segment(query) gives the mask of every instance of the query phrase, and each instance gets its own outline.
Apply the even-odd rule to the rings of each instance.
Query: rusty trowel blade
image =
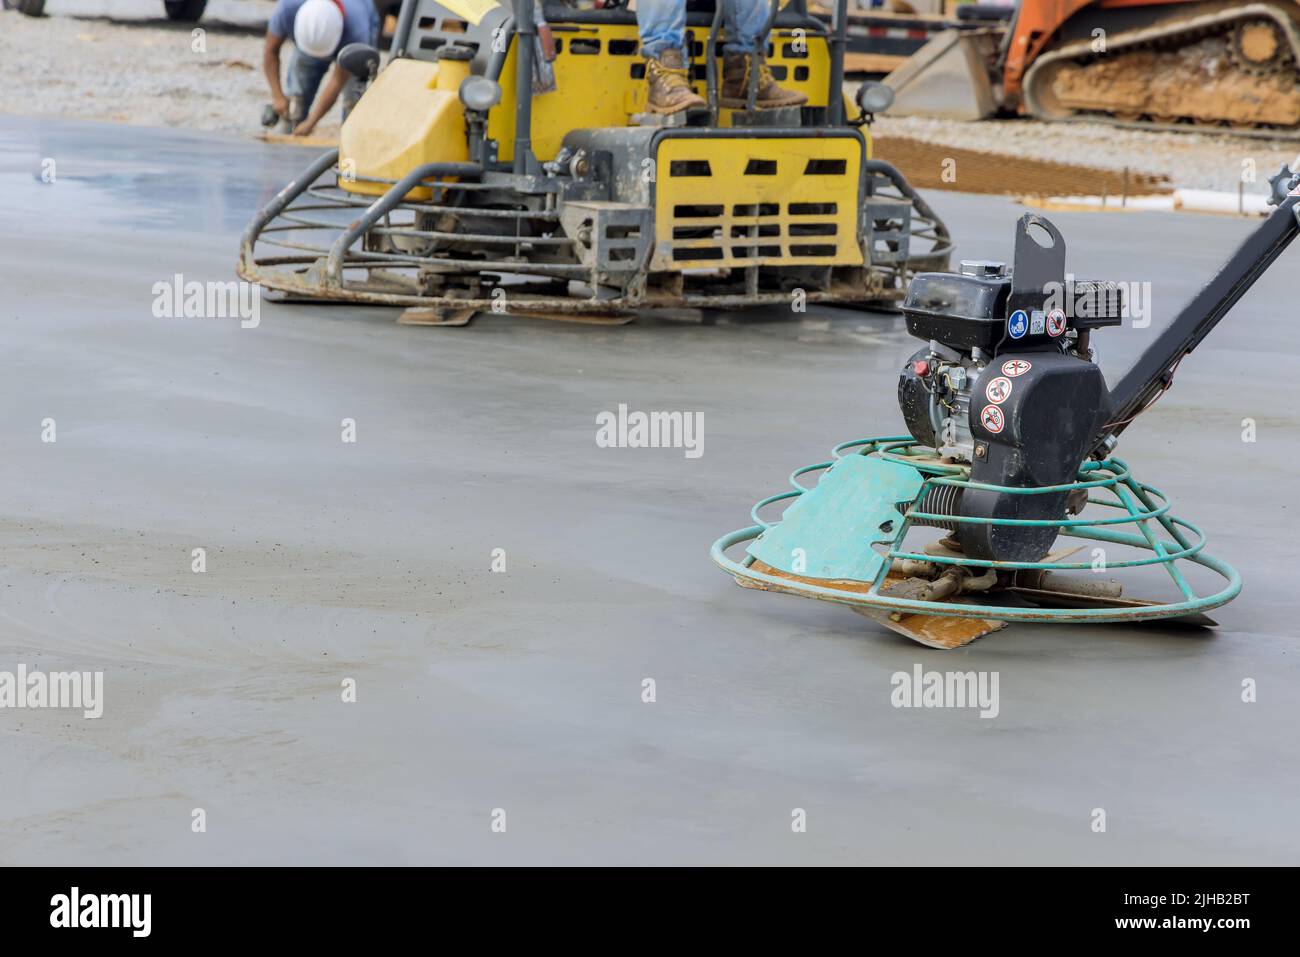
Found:
[[[939,616],[898,612],[892,612],[886,608],[845,603],[848,607],[898,633],[927,646],[945,650],[959,647],[1006,626],[1006,621],[994,619]],[[797,583],[805,583],[840,589],[849,594],[863,594],[869,590],[871,584],[857,581],[827,581],[789,574],[755,559],[753,566],[758,571]],[[737,578],[740,585],[768,590],[787,590],[795,594],[800,594],[796,588],[785,589],[765,584],[757,584]],[[902,583],[903,579],[892,571],[887,578],[893,588]]]
[[[949,650],[963,646],[979,638],[1006,627],[1007,621],[993,619],[938,616],[904,613],[891,613],[884,609],[853,605],[853,610],[876,621],[894,631],[928,647]]]
[[[623,312],[579,312],[545,311],[522,309],[512,309],[510,314],[516,316],[592,325],[622,326],[632,322],[637,318],[634,314]]]
[[[413,325],[458,327],[468,325],[477,311],[469,308],[455,309],[413,307],[405,310],[400,314],[397,320],[399,324]]]

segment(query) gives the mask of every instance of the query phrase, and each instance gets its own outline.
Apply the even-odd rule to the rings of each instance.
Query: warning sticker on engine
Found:
[[[1005,423],[1004,414],[1001,408],[996,405],[988,405],[983,410],[981,414],[981,424],[987,432],[994,434],[1000,433],[1003,429]]]
[[[1067,322],[1065,313],[1059,309],[1055,309],[1047,314],[1047,331],[1048,335],[1054,338],[1062,335],[1066,329]]]
[[[1029,321],[1028,316],[1024,310],[1015,310],[1008,319],[1008,332],[1011,337],[1015,339],[1023,338],[1029,332]]]
[[[1018,377],[1030,371],[1032,365],[1029,361],[1021,359],[1013,359],[1004,362],[1001,368],[1004,375],[1012,377]]]
[[[1000,405],[1011,395],[1013,385],[1010,379],[1005,377],[997,377],[988,383],[985,394],[989,402]]]

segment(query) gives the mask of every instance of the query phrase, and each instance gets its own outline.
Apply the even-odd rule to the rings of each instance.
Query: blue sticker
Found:
[[[1027,334],[1029,326],[1028,316],[1024,310],[1016,310],[1010,317],[1008,321],[1008,331],[1010,336],[1014,339],[1018,339],[1022,338]]]

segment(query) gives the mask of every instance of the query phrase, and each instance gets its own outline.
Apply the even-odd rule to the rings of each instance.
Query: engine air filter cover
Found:
[[[942,273],[922,273],[912,278],[902,309],[910,334],[924,340],[936,340],[955,349],[968,350],[977,347],[991,353],[1006,334],[1007,303],[1011,288],[1011,278],[1004,276],[983,276]]]

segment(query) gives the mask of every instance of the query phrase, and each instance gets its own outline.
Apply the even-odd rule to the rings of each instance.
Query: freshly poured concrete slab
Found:
[[[263,304],[256,329],[232,319],[158,319],[152,314],[155,282],[231,280],[242,226],[314,153],[222,138],[101,125],[0,119],[0,191],[8,216],[0,244],[0,339],[8,361],[0,389],[0,666],[104,671],[105,714],[1,709],[0,863],[702,863],[1295,863],[1300,856],[1300,704],[1294,568],[1299,387],[1286,364],[1300,349],[1290,281],[1300,250],[1290,252],[1179,372],[1173,391],[1125,435],[1120,454],[1210,535],[1210,549],[1243,571],[1243,596],[1216,613],[1220,628],[1013,625],[951,653],[926,649],[842,608],[738,588],[707,559],[714,537],[749,523],[748,507],[841,440],[901,430],[894,394],[897,370],[914,347],[896,316],[828,309],[591,327],[487,315],[458,330],[396,325],[396,310]],[[1128,217],[1058,214],[1076,275],[1151,283],[1152,326],[1100,333],[1103,368],[1116,375],[1253,224],[1228,218],[1150,213]],[[597,414],[619,407],[701,414],[705,453],[597,446]],[[999,711],[893,708],[893,677],[921,669],[998,672]],[[997,198],[932,194],[967,259],[1009,257],[1017,206]],[[206,549],[206,572],[192,572],[194,548]],[[356,443],[342,443],[343,419],[355,420]],[[356,703],[341,701],[345,678],[356,681]],[[43,420],[53,418],[58,441],[42,442]],[[42,183],[42,160],[53,158],[58,177]],[[806,833],[791,831],[795,808],[806,812]],[[494,549],[505,549],[506,572],[492,572]],[[205,811],[207,833],[191,831],[196,808]],[[1256,682],[1257,702],[1242,702],[1244,680]]]

